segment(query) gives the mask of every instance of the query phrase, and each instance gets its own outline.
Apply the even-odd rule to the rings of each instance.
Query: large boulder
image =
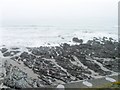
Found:
[[[7,51],[8,49],[6,48],[2,48],[0,51],[3,53]]]
[[[74,42],[82,44],[83,42],[83,40],[81,39],[79,39],[75,37],[71,40]]]
[[[5,65],[6,71],[6,75],[4,79],[4,83],[3,81],[4,85],[8,86],[12,88],[31,88],[34,87],[32,88],[37,87],[34,80],[32,78],[28,77],[28,76],[25,72],[21,71],[18,67],[14,66],[13,66],[7,62]]]

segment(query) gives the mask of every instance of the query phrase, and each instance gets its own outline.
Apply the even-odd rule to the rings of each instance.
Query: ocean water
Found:
[[[102,27],[86,26],[75,25],[71,26],[72,25],[60,26],[55,25],[47,26],[29,25],[25,26],[20,26],[2,27],[0,29],[0,46],[4,45],[9,46],[26,46],[31,47],[38,46],[55,46],[60,44],[63,43],[75,44],[72,40],[73,37],[77,37],[84,40],[84,42],[93,38],[94,37],[96,37],[101,38],[105,36],[106,37],[111,37],[116,40],[118,40],[118,31],[117,26],[106,26]]]

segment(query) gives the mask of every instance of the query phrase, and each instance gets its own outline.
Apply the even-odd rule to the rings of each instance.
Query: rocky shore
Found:
[[[71,44],[64,43],[59,46],[52,46],[46,47],[42,46],[38,47],[8,47],[4,46],[0,48],[1,54],[1,59],[4,63],[3,66],[5,70],[3,77],[4,77],[3,84],[10,88],[17,88],[15,89],[22,88],[30,88],[45,87],[49,87],[49,86],[53,87],[59,84],[63,84],[71,82],[73,82],[81,80],[93,79],[101,77],[108,75],[117,74],[118,72],[118,62],[119,58],[118,47],[120,47],[120,46],[119,42],[115,41],[114,39],[105,37],[101,38],[95,38],[94,36],[93,40],[89,40],[85,43],[83,43],[83,40],[76,37],[72,39],[75,44],[73,45],[69,45]]]

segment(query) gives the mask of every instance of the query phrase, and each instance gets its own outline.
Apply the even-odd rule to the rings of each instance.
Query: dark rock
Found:
[[[63,37],[61,37],[61,39],[66,39]]]
[[[9,49],[5,48],[2,48],[0,51],[3,53],[4,53]]]
[[[82,44],[83,42],[83,40],[81,39],[79,39],[75,37],[71,40],[74,42],[76,42]]]
[[[7,52],[3,54],[4,57],[11,56],[14,56],[10,54],[12,53],[9,52]]]
[[[4,85],[6,85],[12,88],[31,88],[34,87],[32,88],[36,87],[34,83],[35,83],[33,79],[29,78],[28,78],[27,74],[19,69],[18,67],[14,66],[15,67],[11,66],[11,68],[7,68],[9,67],[9,64],[6,64],[5,68],[6,66],[6,69],[10,69],[5,71],[8,71],[6,72],[6,76],[4,80]]]
[[[14,60],[18,60],[20,58],[17,56],[13,57],[10,59]]]
[[[60,46],[50,47],[39,47],[27,48],[30,53],[26,52],[23,52],[20,56],[18,55],[17,57],[11,54],[11,52],[5,52],[4,55],[7,56],[12,56],[12,59],[16,60],[20,59],[25,65],[33,70],[33,72],[39,75],[39,80],[36,80],[28,78],[29,75],[27,75],[18,69],[14,69],[10,67],[13,67],[11,66],[6,67],[6,72],[7,76],[5,80],[5,84],[11,87],[13,87],[13,86],[18,88],[25,87],[40,87],[46,85],[54,85],[57,80],[59,80],[65,83],[70,83],[68,82],[79,80],[89,79],[93,78],[91,76],[87,76],[87,74],[91,75],[91,72],[87,69],[90,69],[98,73],[98,74],[103,76],[112,74],[110,73],[112,72],[102,70],[100,66],[96,63],[94,61],[87,59],[89,58],[95,60],[99,63],[100,63],[106,68],[112,71],[118,72],[116,63],[118,63],[117,61],[117,57],[120,55],[117,53],[119,48],[118,45],[120,46],[119,43],[111,39],[101,38],[102,39],[94,38],[93,40],[89,40],[87,43],[83,43],[83,41],[77,38],[73,38],[73,41],[81,44],[77,45],[72,45],[65,43],[61,44]],[[84,67],[76,65],[75,63],[77,63],[79,64],[74,57],[75,57],[84,65],[88,67],[86,70]],[[105,58],[114,59],[109,61],[104,61],[104,57]],[[97,57],[97,59],[94,58]],[[9,74],[10,72],[11,74],[11,75]],[[74,78],[71,77],[74,76]],[[10,78],[11,82],[9,80]],[[13,50],[16,51],[18,50]],[[12,73],[11,71],[12,69]]]
[[[20,51],[10,51],[11,54],[14,55],[18,53],[20,53]]]
[[[21,49],[16,47],[14,48],[14,47],[10,49],[16,50]]]
[[[4,57],[13,56],[21,51],[11,51],[9,52],[5,52],[3,55]]]
[[[23,52],[20,56],[22,59],[29,58],[29,56],[27,52]]]

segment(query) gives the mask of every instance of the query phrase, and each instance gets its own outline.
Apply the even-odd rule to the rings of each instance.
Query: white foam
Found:
[[[40,27],[36,28],[38,29],[27,27],[28,28],[18,27],[14,27],[12,28],[0,28],[0,45],[15,46],[15,45],[18,46],[28,46],[32,47],[37,46],[57,46],[62,43],[76,44],[73,41],[72,43],[72,38],[74,37],[78,37],[84,40],[85,43],[88,40],[93,38],[94,37],[111,37],[117,40],[118,40],[118,35],[116,31],[115,33],[113,29],[113,32],[108,31],[104,32],[106,31],[89,30],[85,30],[87,31],[79,29],[79,27],[75,27],[71,28],[72,27],[66,27],[68,28],[62,27],[60,30],[59,27]],[[75,30],[75,28],[78,28],[78,30]]]
[[[108,77],[105,78],[105,79],[111,82],[116,82],[116,80],[112,78]]]
[[[57,86],[57,89],[60,90],[64,90],[65,86],[64,88],[64,85],[61,85],[61,84]]]
[[[92,83],[91,83],[87,81],[83,81],[83,84],[89,87],[92,87],[93,86]]]

